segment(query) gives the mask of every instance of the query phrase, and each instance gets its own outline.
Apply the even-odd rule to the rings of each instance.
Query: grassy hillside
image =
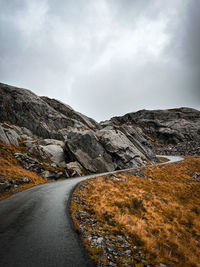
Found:
[[[129,173],[119,174],[95,178],[83,182],[76,188],[71,205],[71,211],[76,227],[81,234],[86,247],[93,258],[99,266],[147,266],[148,263],[152,266],[200,266],[200,167],[200,157],[188,157],[183,161],[163,166],[147,168],[138,174],[143,177],[135,176]]]
[[[16,186],[13,187],[0,194],[0,199],[8,196],[14,193],[18,192],[35,185],[40,184],[47,182],[48,181],[39,176],[35,173],[31,171],[23,169],[22,167],[18,165],[17,161],[13,154],[15,152],[23,152],[23,147],[14,145],[8,146],[2,143],[0,143],[0,183],[4,182],[6,180],[8,181],[27,177],[30,181],[29,183]]]

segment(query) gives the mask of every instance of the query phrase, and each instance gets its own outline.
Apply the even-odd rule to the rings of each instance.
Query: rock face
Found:
[[[167,154],[171,155],[175,154],[188,155],[200,155],[200,111],[194,109],[188,108],[177,108],[179,109],[159,110],[152,110],[154,111],[143,110],[133,113],[129,113],[121,117],[114,117],[109,121],[101,123],[104,125],[113,125],[123,127],[128,127],[132,128],[139,127],[146,136],[151,140],[153,147],[154,151],[158,154]]]
[[[65,160],[64,156],[64,152],[63,150],[64,146],[64,142],[59,140],[51,139],[42,139],[44,140],[28,141],[24,142],[25,146],[29,148],[28,154],[31,156],[35,156],[35,157],[40,159],[41,161],[54,163],[54,164],[58,165]]]
[[[85,124],[88,128],[92,129],[95,129],[99,127],[99,124],[94,120],[78,112],[75,112],[70,106],[63,103],[54,99],[51,99],[47,97],[41,97],[42,101],[43,100],[53,108],[57,111],[65,116],[71,120],[72,119],[76,120],[83,124],[83,127]]]
[[[143,159],[146,157],[142,152],[142,150],[139,150],[128,138],[123,132],[118,129],[114,129],[113,127],[105,127],[105,128],[101,130],[97,133],[100,142],[109,154],[112,155],[113,160],[118,169],[129,168],[133,167],[134,166],[141,165],[143,164],[142,157]]]
[[[71,161],[75,159],[83,166],[84,166],[86,170],[93,173],[98,172],[112,171],[115,169],[115,165],[113,163],[112,158],[106,151],[100,143],[93,132],[91,131],[87,131],[75,132],[73,131],[68,134],[66,141],[65,153],[67,161]]]
[[[45,97],[40,97],[28,90],[15,87],[0,83],[0,143],[15,146],[15,151],[14,156],[22,167],[36,173],[45,179],[51,179],[66,178],[74,176],[80,176],[89,173],[98,173],[122,169],[130,168],[143,165],[149,160],[156,160],[155,153],[160,154],[181,154],[183,155],[194,154],[200,155],[200,111],[188,108],[184,108],[167,110],[153,110],[155,111],[142,110],[134,113],[130,113],[120,117],[114,117],[107,121],[99,123],[74,110],[69,106],[59,101]],[[3,176],[0,191],[9,189],[12,182],[8,181]]]
[[[40,97],[28,90],[14,87],[0,83],[0,91],[1,95],[0,102],[0,112],[1,116],[0,127],[0,141],[8,145],[12,144],[25,147],[26,151],[26,155],[22,156],[18,156],[19,163],[26,168],[36,171],[40,175],[46,178],[58,176],[58,171],[50,169],[43,168],[43,165],[62,169],[61,174],[62,177],[67,177],[73,174],[79,176],[86,173],[94,173],[111,171],[117,169],[129,168],[145,164],[146,160],[154,160],[155,156],[151,148],[151,143],[145,135],[141,128],[128,125],[119,126],[115,125],[111,122],[111,127],[106,127],[106,123],[100,124],[80,113],[75,111],[69,106],[59,101],[45,97]]]
[[[89,128],[88,123],[92,127],[96,127],[97,123],[91,119],[90,119],[71,109],[58,101],[48,99],[43,97],[43,98],[36,95],[30,91],[25,89],[18,88],[4,84],[0,84],[0,91],[1,95],[0,102],[0,112],[2,121],[8,121],[13,124],[29,129],[32,133],[44,138],[51,138],[61,140],[65,139],[64,138],[63,134],[59,132],[59,130],[68,128],[72,127],[79,128],[77,127]],[[66,110],[70,110],[75,115],[70,117],[70,113]],[[78,118],[82,118],[81,120],[77,120]],[[85,120],[85,124],[83,123]]]

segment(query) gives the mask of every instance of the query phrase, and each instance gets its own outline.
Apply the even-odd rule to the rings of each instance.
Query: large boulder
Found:
[[[40,140],[32,140],[26,141],[24,142],[25,146],[29,148],[28,151],[28,155],[32,156],[42,161],[50,164],[51,163],[58,165],[65,160],[64,153],[64,149],[63,151],[64,146],[64,142],[59,140],[51,139],[42,139]]]
[[[90,131],[86,130],[88,131],[73,131],[68,134],[65,145],[65,151],[66,161],[69,162],[73,161],[77,161],[88,171],[93,173],[100,172],[112,171],[116,168],[112,160],[112,157],[110,156],[99,142],[94,133],[94,132]]]
[[[121,131],[112,127],[109,126],[99,131],[98,131],[97,135],[101,144],[102,144],[106,151],[111,155],[112,155],[113,160],[118,168],[118,169],[122,169],[129,168],[143,164],[146,157],[144,153],[143,154],[141,149],[140,149],[128,139],[128,137]]]

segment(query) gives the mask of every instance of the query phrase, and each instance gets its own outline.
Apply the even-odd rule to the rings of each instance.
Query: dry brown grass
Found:
[[[147,168],[144,172],[145,178],[138,177],[127,174],[118,174],[117,177],[126,179],[117,180],[106,176],[95,178],[88,180],[88,185],[80,192],[76,191],[76,193],[83,197],[85,202],[91,209],[97,220],[109,225],[113,232],[122,232],[130,238],[134,246],[145,251],[148,262],[156,266],[160,261],[171,265],[169,266],[200,266],[200,182],[192,178],[193,172],[200,172],[200,157],[188,157],[183,161],[163,166]]]
[[[48,181],[39,176],[35,173],[31,171],[26,170],[17,164],[17,161],[13,154],[15,152],[19,151],[23,152],[23,147],[16,146],[14,145],[8,146],[2,143],[0,143],[0,177],[4,177],[8,180],[27,177],[31,179],[31,182],[28,184],[19,185],[14,191],[13,189],[0,194],[0,199],[4,198],[12,194],[23,190],[38,184],[42,184]]]

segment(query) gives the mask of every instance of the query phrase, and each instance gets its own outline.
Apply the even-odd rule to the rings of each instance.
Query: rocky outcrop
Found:
[[[123,132],[110,126],[98,131],[97,135],[99,139],[99,141],[103,146],[107,152],[111,155],[114,162],[118,169],[129,168],[140,165],[143,165],[143,160],[147,157],[142,152],[142,150],[139,150],[128,138]]]
[[[96,127],[97,123],[93,120],[86,117],[66,106],[58,101],[52,100],[45,98],[40,97],[28,90],[7,85],[3,84],[0,84],[0,91],[1,95],[0,102],[0,107],[1,121],[7,121],[15,125],[29,129],[32,133],[44,138],[51,138],[60,140],[64,140],[63,134],[59,130],[70,128],[81,128]],[[71,117],[70,114],[75,114]]]
[[[73,119],[82,123],[84,128],[84,125],[93,130],[99,128],[99,124],[94,120],[78,112],[75,112],[70,106],[63,103],[57,100],[48,98],[49,97],[41,97],[41,99],[45,101],[47,103],[53,108],[60,113],[64,115],[71,120],[72,119]]]
[[[4,84],[0,84],[0,91],[1,95],[0,102],[0,142],[9,145],[13,145],[20,147],[19,151],[15,155],[20,165],[24,168],[35,172],[46,179],[51,179],[66,178],[72,176],[79,176],[88,173],[98,173],[133,167],[144,164],[148,160],[154,160],[155,156],[151,148],[151,144],[139,126],[133,127],[133,125],[114,125],[112,121],[107,123],[112,127],[106,127],[106,123],[101,125],[92,119],[74,110],[69,106],[57,100],[46,97],[40,97],[28,90],[11,86]],[[24,148],[22,154],[21,148]]]
[[[74,110],[69,106],[57,100],[46,97],[40,97],[28,90],[15,87],[0,83],[0,142],[10,146],[15,146],[14,155],[20,165],[25,169],[33,171],[45,179],[55,179],[79,176],[89,173],[97,173],[129,168],[137,166],[143,165],[149,160],[156,160],[155,153],[160,154],[181,154],[183,155],[194,154],[200,155],[200,111],[188,108],[184,108],[167,110],[155,110],[153,111],[143,110],[133,113],[129,113],[120,117],[113,117],[111,120],[99,123],[88,117]],[[10,182],[3,181],[1,185],[2,190],[7,190],[10,186]]]
[[[66,161],[68,162],[76,160],[77,161],[88,171],[93,173],[98,172],[113,171],[115,168],[112,158],[106,151],[100,143],[95,135],[92,131],[83,131],[75,132],[77,131],[73,131],[68,134],[66,141],[65,149]]]
[[[133,113],[129,113],[121,117],[115,117],[108,121],[102,123],[102,126],[109,125],[114,125],[120,127],[128,126],[132,128],[139,127],[142,131],[149,139],[152,143],[155,153],[160,154],[167,154],[174,155],[172,154],[191,155],[200,155],[200,111],[194,109],[188,108],[177,108],[179,109],[159,110],[152,110],[154,111],[143,110]]]
[[[24,144],[27,148],[28,146],[28,155],[33,156],[36,158],[37,158],[44,162],[53,164],[58,165],[62,162],[65,161],[64,152],[63,147],[64,149],[64,142],[59,140],[51,139],[44,139],[40,140],[41,139],[34,141],[24,141]]]
[[[2,193],[6,191],[7,190],[11,189],[16,188],[20,185],[27,184],[31,182],[30,178],[29,177],[17,178],[13,179],[9,179],[9,180],[2,176],[0,176],[0,193]]]

